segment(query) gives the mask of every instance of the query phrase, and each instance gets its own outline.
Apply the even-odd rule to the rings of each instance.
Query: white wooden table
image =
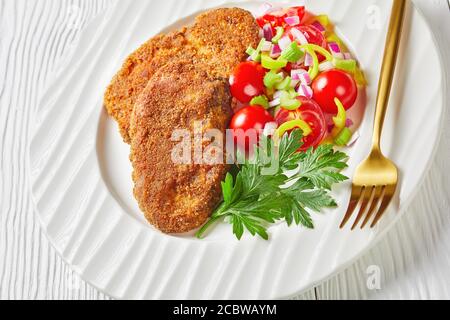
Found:
[[[31,138],[31,131],[38,98],[49,76],[60,58],[94,16],[109,6],[114,5],[114,0],[0,0],[0,299],[105,299],[109,298],[78,278],[57,255],[41,231],[36,218],[30,192],[28,151]],[[385,239],[348,269],[317,287],[301,295],[298,299],[450,299],[450,131],[446,130],[441,139],[438,153],[417,197],[406,214]],[[448,0],[414,0],[424,13],[441,45],[442,56],[446,57],[445,66],[450,84],[450,13]],[[367,284],[369,266],[378,267],[381,272],[381,289],[369,290]],[[450,112],[446,116],[450,125]],[[450,94],[450,85],[446,89]]]

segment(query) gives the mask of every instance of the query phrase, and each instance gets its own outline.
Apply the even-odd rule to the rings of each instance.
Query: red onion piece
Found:
[[[309,86],[302,84],[299,88],[297,92],[302,96],[306,97],[310,99],[313,97],[313,91]]]
[[[273,96],[273,98],[274,100],[279,99],[280,99],[283,93],[283,91],[279,90],[281,91],[276,91]]]
[[[299,77],[302,84],[306,85],[310,85],[312,82],[312,80],[308,72],[304,72],[306,73],[302,73]]]
[[[333,130],[335,126],[334,124],[328,124],[328,133],[331,133]]]
[[[303,56],[300,60],[295,63],[292,63],[291,66],[292,69],[301,69],[303,66],[305,58],[305,56]]]
[[[291,78],[294,80],[300,80],[300,75],[305,74],[303,73],[308,73],[303,69],[295,69],[297,70],[292,70],[291,73]]]
[[[308,43],[308,41],[306,37],[300,30],[293,28],[292,30],[291,28],[291,33],[295,39],[299,41],[301,45],[309,44]]]
[[[262,28],[260,28],[259,31],[259,37],[260,39],[264,38],[264,32]]]
[[[297,87],[301,82],[299,79],[297,80],[292,79],[291,82],[290,87],[294,89],[297,88]]]
[[[282,51],[279,45],[277,44],[275,45],[273,45],[271,49],[270,56],[272,58],[277,58],[281,55]]]
[[[265,24],[263,28],[263,35],[267,42],[268,41],[272,41],[273,37],[274,37],[273,32],[272,26],[269,24]]]
[[[325,28],[320,22],[316,21],[312,23],[312,26],[316,27],[319,31],[323,33],[324,32],[327,30]]]
[[[314,61],[313,62],[313,58],[309,53],[305,53],[305,61],[304,63],[306,67],[309,67],[313,65]]]
[[[292,40],[287,36],[285,36],[280,39],[278,44],[282,51],[289,47],[289,46],[292,42]]]
[[[334,64],[330,61],[326,61],[320,64],[319,65],[319,71],[322,72],[323,72],[334,69]]]
[[[328,45],[331,52],[333,56],[334,57],[340,59],[344,59],[344,55],[341,51],[340,47],[339,46],[336,42],[330,42]]]
[[[349,60],[353,59],[351,53],[350,53],[346,52],[348,53],[343,53],[343,55],[345,60]]]
[[[350,119],[347,119],[346,122],[346,127],[349,127],[353,126],[354,122]]]
[[[271,52],[272,50],[272,43],[267,41],[265,41],[265,42],[261,49],[262,52]]]
[[[332,53],[341,53],[341,50],[339,46],[336,42],[329,42],[328,45],[331,52]]]
[[[300,18],[297,16],[292,16],[284,18],[284,21],[290,26],[295,26],[300,24]]]
[[[269,103],[269,106],[272,107],[276,107],[280,105],[281,104],[281,100],[279,99],[275,99]]]

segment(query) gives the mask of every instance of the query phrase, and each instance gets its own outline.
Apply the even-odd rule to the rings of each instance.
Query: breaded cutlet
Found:
[[[181,60],[173,62],[159,69],[149,82],[138,99],[131,117],[130,128],[132,138],[130,159],[133,166],[134,194],[148,221],[164,233],[183,233],[194,229],[204,224],[221,199],[220,182],[224,179],[229,167],[221,160],[219,165],[212,162],[195,164],[191,153],[190,164],[173,162],[172,153],[181,142],[172,140],[173,131],[178,129],[185,130],[191,137],[191,141],[187,141],[187,146],[191,146],[193,154],[195,141],[200,142],[206,148],[211,142],[202,137],[194,138],[194,125],[201,122],[202,134],[208,129],[217,129],[224,133],[232,115],[229,85],[225,79],[214,79],[192,61]],[[218,158],[223,159],[223,154],[218,152]]]
[[[196,48],[198,59],[204,63],[208,73],[213,76],[229,78],[235,67],[247,57],[246,50],[249,46],[256,47],[260,41],[259,34],[260,29],[255,19],[250,12],[237,8],[222,8],[206,12],[197,16],[195,24],[186,30],[187,38],[190,44]]]
[[[121,134],[125,142],[130,143],[129,127],[131,114],[136,101],[152,75],[161,67],[174,60],[181,58],[193,59],[196,64],[201,64],[204,69],[212,76],[228,78],[237,64],[246,58],[245,50],[249,46],[256,47],[259,41],[259,27],[250,12],[237,8],[222,8],[203,13],[197,17],[193,26],[178,31],[167,35],[159,35],[151,39],[128,57],[120,70],[113,79],[105,93],[104,104],[109,114],[118,122]]]
[[[125,142],[130,143],[129,131],[130,117],[135,103],[142,91],[146,86],[151,77],[160,67],[165,65],[171,60],[183,57],[191,57],[195,55],[192,47],[188,45],[185,35],[185,30],[181,30],[165,35],[158,35],[148,41],[127,58],[119,72],[115,75],[108,87],[104,95],[104,103],[109,115],[113,117],[118,123],[120,132]]]

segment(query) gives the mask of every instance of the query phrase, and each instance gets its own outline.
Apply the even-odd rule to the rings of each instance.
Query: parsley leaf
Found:
[[[302,140],[303,136],[301,130],[294,130],[290,135],[286,134],[282,138],[279,147],[279,156],[280,166],[285,170],[292,170],[297,168],[299,164],[299,160],[303,157],[303,153],[297,153],[297,150],[299,150],[303,144]]]
[[[197,238],[202,238],[206,231],[219,221],[224,219],[232,225],[234,235],[240,240],[247,230],[253,237],[257,235],[266,240],[269,238],[267,227],[276,222],[284,220],[290,227],[293,223],[309,228],[314,228],[310,212],[320,212],[323,208],[335,207],[336,203],[329,193],[333,185],[348,179],[338,172],[346,167],[347,156],[341,152],[334,152],[332,145],[326,145],[301,153],[297,152],[302,145],[302,132],[298,129],[289,134],[285,134],[280,141],[276,142],[266,137],[261,138],[252,158],[245,160],[238,173],[234,177],[230,172],[222,183],[223,202],[212,215],[210,219],[197,233]],[[285,175],[284,171],[297,169],[297,173],[290,178]]]
[[[314,228],[313,222],[309,213],[311,211],[319,213],[323,208],[336,207],[337,205],[333,198],[329,194],[326,190],[316,189],[312,183],[305,179],[303,179],[298,181],[290,187],[283,190],[284,192],[285,200],[290,206],[290,210],[285,211],[285,217],[286,223],[290,226],[294,221],[296,225],[302,225],[308,228]]]
[[[301,156],[299,163],[299,173],[290,179],[305,178],[314,184],[315,187],[322,189],[331,190],[333,184],[339,183],[347,180],[348,178],[338,172],[347,167],[346,162],[348,158],[346,154],[338,151],[334,151],[332,145],[327,144],[319,146],[316,150],[310,149]]]

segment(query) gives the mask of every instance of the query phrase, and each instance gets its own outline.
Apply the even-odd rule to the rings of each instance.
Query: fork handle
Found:
[[[381,71],[378,90],[373,139],[373,148],[380,150],[380,143],[383,126],[388,105],[395,71],[396,62],[400,45],[401,33],[405,14],[406,4],[406,0],[394,0],[392,10],[387,36],[383,61]]]

